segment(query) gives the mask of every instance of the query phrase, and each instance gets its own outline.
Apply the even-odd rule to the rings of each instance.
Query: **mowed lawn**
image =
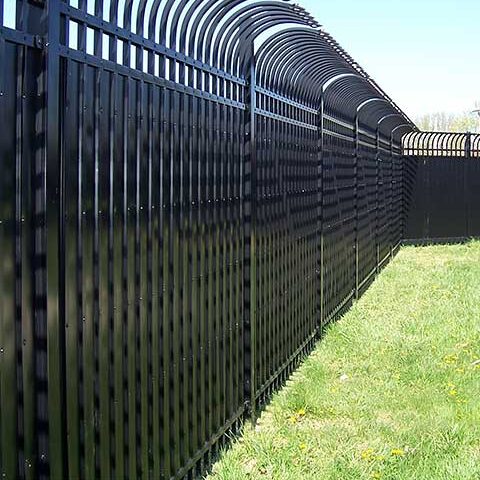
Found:
[[[330,327],[314,352],[293,376],[285,388],[274,397],[254,428],[246,426],[243,435],[214,467],[210,480],[271,479],[333,479],[480,480],[480,241],[456,246],[404,247],[354,307],[340,320]]]

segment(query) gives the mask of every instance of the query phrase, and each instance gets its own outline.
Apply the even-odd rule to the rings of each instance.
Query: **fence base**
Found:
[[[402,241],[402,245],[407,246],[415,246],[438,245],[445,244],[445,245],[466,243],[472,240],[480,240],[480,237],[476,236],[470,237],[449,237],[429,238],[409,239],[405,239]]]

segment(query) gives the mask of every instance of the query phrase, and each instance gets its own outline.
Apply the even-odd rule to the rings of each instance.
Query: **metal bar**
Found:
[[[94,130],[93,79],[86,66],[82,65],[81,80],[82,109],[81,118],[82,127],[80,140],[82,144],[81,169],[81,208],[82,212],[81,239],[82,279],[82,317],[84,324],[84,349],[83,356],[84,386],[83,390],[84,400],[84,416],[83,420],[84,436],[84,467],[87,475],[95,475],[95,412],[94,367],[94,283],[93,275],[94,263],[94,173],[94,149],[92,134]]]
[[[279,120],[289,124],[305,128],[310,130],[317,131],[317,127],[303,122],[301,122],[287,116],[278,115],[256,107],[255,112],[256,114],[277,120]]]
[[[61,213],[64,192],[60,192],[61,186],[59,182],[61,172],[59,115],[60,111],[59,100],[61,67],[58,49],[61,41],[59,1],[51,1],[47,6],[46,30],[49,44],[46,60],[46,77],[45,92],[47,100],[46,113],[46,138],[45,179],[46,211],[45,215],[46,229],[46,292],[48,332],[48,395],[49,425],[49,450],[48,459],[50,467],[49,473],[53,477],[64,478],[66,471],[66,455],[64,450],[65,426],[65,410],[58,411],[58,405],[65,405],[64,369],[65,361],[65,319],[62,313],[63,295],[63,286],[59,280],[63,277],[64,267],[63,259],[59,255],[63,240],[63,229],[59,221]]]
[[[89,65],[101,67],[106,70],[127,76],[134,79],[143,80],[160,86],[164,86],[171,90],[210,100],[219,103],[224,104],[242,109],[246,108],[244,103],[235,101],[220,97],[211,93],[183,85],[178,84],[172,81],[157,77],[148,73],[130,69],[130,68],[105,60],[100,59],[94,56],[75,50],[68,50],[64,47],[60,47],[60,55],[67,58],[71,58],[82,63],[88,63]]]
[[[19,31],[0,25],[0,34],[6,42],[13,43],[36,49],[43,50],[44,46],[43,38],[37,35],[34,35]]]
[[[319,298],[320,305],[319,320],[319,331],[321,335],[324,329],[325,315],[325,249],[324,226],[324,211],[325,207],[324,200],[325,172],[324,152],[325,146],[324,123],[325,120],[324,115],[325,101],[323,93],[320,97],[320,106],[318,114],[319,130],[319,168],[320,172],[319,177],[319,189],[320,193],[319,206],[319,217],[318,222],[319,238],[320,259],[319,263],[320,281],[319,289],[320,287]]]
[[[33,117],[37,110],[36,105],[38,101],[35,74],[42,59],[39,51],[25,49],[24,55],[19,55],[18,67],[22,74],[21,91],[17,101],[21,103],[21,137],[17,132],[17,145],[22,157],[22,163],[19,181],[21,185],[21,195],[17,225],[17,243],[19,250],[21,286],[19,294],[19,303],[21,303],[21,338],[16,340],[21,342],[22,368],[23,426],[20,430],[23,434],[23,448],[24,464],[19,468],[27,480],[35,478],[34,460],[36,455],[35,400],[34,327],[34,320],[36,312],[34,301],[35,297],[34,255],[35,251],[34,229],[35,219],[34,213],[35,195],[31,185],[35,170],[35,132],[33,128]]]
[[[463,162],[463,200],[465,220],[465,233],[467,237],[471,231],[470,222],[470,216],[469,193],[468,169],[472,156],[472,134],[468,132],[465,136],[465,159]]]
[[[360,271],[359,273],[359,208],[358,201],[359,203],[358,180],[359,170],[358,166],[359,162],[359,115],[359,111],[357,108],[357,114],[355,120],[355,127],[354,134],[355,142],[353,164],[353,175],[355,180],[354,191],[354,209],[355,215],[354,226],[355,238],[354,243],[355,265],[354,271],[355,277],[355,298],[358,299],[359,297]]]
[[[109,113],[110,121],[109,127],[110,155],[109,161],[110,167],[110,217],[110,228],[109,239],[111,256],[110,265],[113,282],[112,291],[112,303],[110,313],[113,324],[113,351],[111,359],[114,364],[110,366],[113,386],[114,409],[111,405],[115,427],[114,432],[114,438],[111,445],[114,461],[112,472],[120,477],[125,476],[124,441],[125,436],[124,417],[124,370],[125,360],[124,340],[125,336],[124,323],[125,298],[123,290],[124,260],[124,223],[123,208],[124,186],[123,145],[124,139],[123,132],[126,113],[123,108],[124,104],[122,98],[123,82],[115,73],[110,78],[110,109]]]
[[[256,237],[255,221],[256,177],[256,139],[255,135],[256,117],[255,67],[252,44],[249,69],[247,73],[247,81],[248,87],[245,91],[246,96],[245,100],[248,107],[245,117],[244,178],[244,211],[245,215],[244,254],[244,267],[245,271],[244,290],[244,342],[245,346],[244,355],[244,374],[245,400],[247,409],[254,420],[256,413],[255,409],[256,399],[256,360],[255,356],[256,340],[255,322],[256,310]]]
[[[0,55],[5,63],[0,72],[0,105],[2,109],[2,114],[6,120],[3,132],[0,138],[0,157],[3,174],[0,180],[0,247],[5,257],[0,265],[0,287],[2,291],[2,297],[0,315],[1,334],[0,339],[0,400],[1,404],[0,415],[0,465],[3,475],[14,478],[18,476],[17,411],[17,400],[18,396],[17,387],[16,336],[17,325],[15,321],[16,293],[15,263],[16,257],[15,245],[16,233],[16,220],[15,216],[17,193],[16,171],[18,162],[15,141],[17,137],[16,126],[16,107],[15,103],[17,79],[16,75],[7,76],[6,71],[16,72],[17,68],[11,46],[6,44],[3,29],[0,33]]]
[[[78,180],[79,170],[79,113],[80,106],[79,85],[79,68],[71,61],[67,61],[65,68],[66,77],[70,80],[66,86],[63,101],[67,98],[74,98],[64,119],[63,155],[74,160],[64,174],[64,188],[69,190],[69,195],[65,197],[65,244],[69,246],[65,253],[65,272],[79,272],[78,237],[78,219],[82,217],[79,208],[79,184]],[[82,344],[82,328],[83,322],[78,304],[78,297],[80,286],[80,280],[78,273],[71,275],[65,275],[65,297],[66,335],[67,365],[66,363],[67,427],[70,433],[67,446],[68,450],[68,468],[73,476],[80,474],[80,430],[79,426],[80,418],[80,395],[81,383],[77,380],[81,374]]]
[[[272,99],[278,100],[286,104],[297,108],[308,113],[317,114],[317,110],[308,106],[290,99],[279,94],[268,90],[268,89],[255,85],[255,91]],[[338,120],[332,117],[331,118],[332,121],[336,121]]]
[[[150,252],[149,257],[150,272],[149,291],[150,304],[149,308],[150,318],[150,370],[148,374],[148,379],[152,379],[149,397],[149,411],[148,420],[151,431],[151,476],[155,478],[161,478],[162,459],[161,455],[162,449],[161,426],[162,422],[161,393],[163,373],[161,369],[161,347],[160,338],[162,317],[161,312],[162,293],[161,276],[161,263],[162,253],[160,248],[161,226],[162,205],[161,201],[162,185],[161,140],[160,89],[156,87],[150,89],[149,112],[149,129],[151,133],[149,137],[148,155],[149,169],[149,225],[148,240]]]

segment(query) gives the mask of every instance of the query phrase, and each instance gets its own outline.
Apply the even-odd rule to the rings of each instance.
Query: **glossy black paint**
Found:
[[[412,181],[405,237],[409,242],[438,239],[480,237],[480,135],[469,133],[420,132],[407,135],[404,140],[404,153],[408,156],[407,167],[411,172]]]
[[[0,136],[0,289],[0,471],[3,478],[191,478],[201,475],[246,418],[253,418],[314,344],[327,324],[339,315],[360,295],[395,252],[403,236],[406,209],[416,181],[415,161],[405,159],[401,138],[416,127],[341,46],[301,8],[284,1],[204,0],[16,1],[15,29],[4,26],[4,0],[0,0],[0,101],[2,121]],[[289,27],[266,36],[269,29],[288,22]],[[254,50],[254,39],[264,39]]]

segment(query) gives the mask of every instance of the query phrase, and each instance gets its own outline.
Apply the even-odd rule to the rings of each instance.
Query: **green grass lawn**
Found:
[[[316,349],[293,376],[286,387],[274,397],[254,428],[246,426],[243,435],[214,467],[210,480],[261,479],[406,479],[411,480],[480,479],[480,241],[458,246],[404,247],[355,306],[339,321],[330,327]]]

